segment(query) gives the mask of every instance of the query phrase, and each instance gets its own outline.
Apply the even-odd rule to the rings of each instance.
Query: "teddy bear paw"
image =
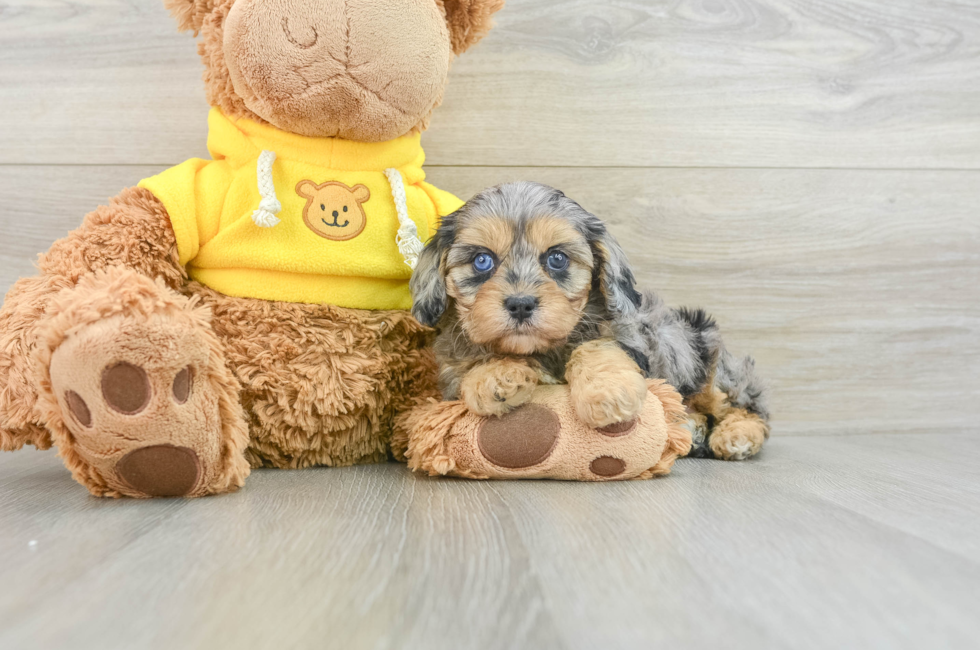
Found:
[[[94,492],[109,496],[161,497],[196,496],[209,493],[216,476],[222,471],[221,445],[222,425],[217,389],[209,379],[209,345],[199,333],[152,316],[142,323],[122,316],[100,321],[71,334],[53,353],[50,365],[51,387],[63,414],[64,425],[71,432],[73,452],[85,466],[86,485]]]

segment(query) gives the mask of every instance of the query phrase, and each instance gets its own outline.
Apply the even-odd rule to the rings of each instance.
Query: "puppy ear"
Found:
[[[177,21],[179,31],[193,31],[196,36],[199,31],[205,18],[213,9],[214,0],[164,0],[164,6]]]
[[[436,0],[444,9],[449,30],[452,48],[456,55],[460,55],[481,40],[490,30],[493,26],[492,15],[501,9],[504,5],[504,0]]]
[[[634,314],[641,304],[641,295],[636,289],[636,280],[626,255],[616,239],[597,217],[595,221],[589,224],[590,237],[596,262],[594,277],[594,285],[603,295],[608,311],[613,315],[630,317]]]
[[[419,257],[410,282],[413,301],[412,314],[419,322],[433,328],[439,321],[447,308],[448,298],[445,280],[443,261],[454,240],[457,212],[444,217],[436,233],[428,242]]]

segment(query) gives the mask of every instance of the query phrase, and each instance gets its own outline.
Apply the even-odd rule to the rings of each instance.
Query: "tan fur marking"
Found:
[[[461,397],[471,411],[479,415],[490,416],[500,416],[527,402],[538,382],[538,373],[521,360],[513,359],[496,359],[472,368],[463,379],[461,389]]]
[[[580,233],[566,220],[553,216],[540,216],[529,222],[526,231],[525,238],[536,250],[543,253],[553,247],[561,245],[568,247],[573,247],[579,252],[584,244],[586,251],[588,247]]]
[[[511,293],[502,279],[495,277],[480,287],[471,308],[464,299],[457,303],[460,319],[466,333],[474,343],[487,346],[501,354],[527,355],[546,350],[561,342],[570,334],[581,318],[581,314],[554,283],[543,284],[534,295],[539,299],[538,313],[534,320],[535,326],[515,329],[504,307],[504,301]]]
[[[719,420],[725,417],[731,410],[727,395],[715,387],[714,378],[714,374],[712,371],[703,389],[698,393],[690,398],[688,404],[689,408],[695,412],[705,415],[710,415]]]
[[[503,219],[487,217],[474,220],[466,225],[457,235],[456,242],[465,245],[484,247],[492,251],[501,259],[505,257],[514,241],[514,234],[510,225]]]
[[[570,386],[572,400],[579,416],[585,423],[594,428],[600,428],[619,422],[635,419],[642,409],[647,390],[647,384],[639,367],[615,341],[607,339],[598,339],[581,345],[571,354],[566,371],[566,378]]]

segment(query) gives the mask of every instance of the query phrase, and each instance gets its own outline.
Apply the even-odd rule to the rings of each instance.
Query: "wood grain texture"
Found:
[[[517,179],[535,179],[559,187],[608,221],[628,252],[642,286],[659,291],[671,304],[704,306],[717,317],[733,352],[754,355],[773,387],[774,435],[912,431],[974,430],[980,411],[980,224],[980,172],[954,172],[795,170],[719,170],[434,168],[428,180],[465,198],[489,184]],[[0,290],[5,291],[17,277],[31,273],[34,256],[79,223],[83,213],[159,168],[122,166],[74,168],[7,168],[0,178],[0,191],[13,218],[0,220]],[[44,192],[53,176],[60,176],[59,193]]]
[[[980,358],[980,2],[951,0],[509,0],[491,36],[454,64],[446,100],[424,138],[432,182],[465,198],[494,183],[527,178],[555,185],[608,221],[627,249],[641,281],[675,304],[706,306],[720,320],[732,351],[753,354],[774,388],[774,437],[759,458],[742,463],[681,460],[667,480],[616,484],[471,482],[414,477],[402,466],[255,472],[239,494],[199,500],[110,501],[90,498],[51,452],[0,454],[0,648],[520,648],[973,648],[980,633],[975,604],[980,581],[979,451]],[[205,156],[206,106],[193,39],[177,33],[158,0],[0,0],[0,292],[32,269],[34,257],[119,190],[191,156]]]
[[[545,482],[471,482],[413,476],[401,465],[295,471],[258,470],[239,494],[198,500],[116,501],[90,498],[49,451],[0,455],[0,647],[147,648],[197,647],[480,648],[825,648],[829,647],[970,648],[980,632],[974,597],[980,576],[976,552],[980,523],[975,498],[980,482],[972,457],[980,452],[978,435],[901,435],[775,439],[757,460],[740,463],[682,460],[668,479],[595,485]]]
[[[445,103],[437,113],[427,140],[430,162],[455,165],[873,167],[980,168],[980,4],[947,0],[646,0],[509,0],[495,30],[479,47],[455,62]],[[200,68],[191,36],[178,34],[157,0],[0,0],[0,116],[0,163],[173,164],[204,151],[205,114]]]

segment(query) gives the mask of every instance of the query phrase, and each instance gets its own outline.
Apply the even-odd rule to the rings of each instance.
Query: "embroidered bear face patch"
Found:
[[[335,241],[346,241],[358,236],[366,227],[366,215],[362,204],[370,199],[370,191],[366,186],[359,184],[352,188],[340,182],[332,181],[317,185],[313,181],[303,180],[296,186],[296,194],[308,200],[303,211],[304,223],[317,235]]]

